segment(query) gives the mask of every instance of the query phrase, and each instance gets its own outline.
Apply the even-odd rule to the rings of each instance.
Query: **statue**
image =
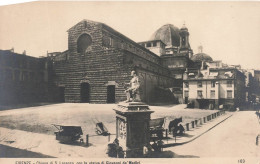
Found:
[[[142,101],[140,99],[140,95],[139,91],[140,85],[139,77],[137,76],[135,71],[132,71],[131,74],[132,78],[133,77],[130,82],[131,83],[126,83],[131,86],[126,90],[125,90],[127,98],[128,99],[124,102],[138,102]]]

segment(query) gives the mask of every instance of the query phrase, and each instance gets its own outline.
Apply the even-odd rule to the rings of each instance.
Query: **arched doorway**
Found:
[[[80,91],[80,97],[81,101],[79,102],[84,103],[89,103],[90,101],[90,87],[89,83],[84,83],[86,82],[82,83],[81,82]]]
[[[115,103],[115,85],[108,85],[107,88],[107,103]]]

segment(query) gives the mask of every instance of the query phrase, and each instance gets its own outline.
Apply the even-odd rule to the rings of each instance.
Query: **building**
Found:
[[[254,70],[254,79],[256,83],[257,86],[260,87],[260,70]]]
[[[196,100],[196,106],[203,108],[214,101],[213,106],[217,106],[223,104],[237,106],[243,99],[241,85],[244,77],[233,67],[228,67],[219,61],[213,61],[211,57],[202,52],[202,45],[198,54],[194,55],[189,42],[190,33],[185,25],[179,29],[173,25],[167,24],[156,30],[149,40],[137,43],[103,23],[87,20],[83,20],[68,29],[68,49],[62,52],[48,52],[46,57],[40,58],[31,57],[24,54],[17,54],[10,50],[0,51],[1,64],[0,67],[2,81],[1,82],[1,94],[1,103],[22,103],[44,101],[59,102],[104,103],[114,103],[122,101],[126,99],[125,91],[126,85],[131,79],[130,74],[132,70],[135,70],[141,82],[141,100],[149,104],[158,102],[179,103]],[[208,81],[214,81],[215,93],[209,89],[211,84]],[[232,87],[225,87],[227,83]],[[201,87],[196,83],[201,83]],[[189,89],[186,87],[188,82]],[[215,97],[209,98],[215,94]]]
[[[125,100],[125,83],[129,82],[131,70],[135,70],[141,81],[141,100],[147,103],[158,102],[179,102],[178,97],[182,99],[182,76],[185,70],[189,65],[190,58],[193,53],[190,47],[189,40],[189,34],[188,30],[184,25],[180,30],[172,25],[164,25],[153,34],[150,40],[138,43],[135,42],[108,26],[102,23],[87,20],[83,20],[68,30],[68,50],[62,53],[56,53],[48,55],[53,59],[53,66],[54,82],[56,85],[56,90],[62,92],[57,95],[64,95],[65,102],[80,102],[103,103],[113,103]],[[179,95],[175,93],[179,90]]]
[[[180,92],[178,97],[182,98],[182,74],[188,66],[189,56],[193,55],[189,43],[189,34],[188,30],[185,26],[180,30],[172,25],[165,25],[154,33],[150,41],[137,43],[103,23],[87,20],[83,20],[68,30],[68,49],[63,52],[57,52],[47,53],[47,57],[34,60],[43,62],[44,67],[38,68],[39,72],[34,74],[43,75],[45,80],[40,80],[44,94],[40,91],[34,91],[41,95],[47,95],[48,101],[63,102],[79,102],[102,103],[113,103],[122,101],[126,99],[124,91],[126,87],[125,83],[129,82],[131,78],[129,73],[133,70],[136,71],[141,81],[141,100],[147,103],[164,102],[173,102],[175,99],[173,93],[176,93],[175,88]],[[8,67],[21,68],[17,65],[11,65],[7,62],[5,63]],[[25,60],[33,57],[24,55]],[[7,100],[14,103],[12,96]],[[34,85],[31,85],[31,90],[35,89]],[[3,83],[3,88],[8,83]],[[16,60],[14,56],[11,60]],[[27,87],[20,87],[26,89]]]
[[[253,80],[254,78],[254,84],[256,84],[252,86],[255,86],[255,89],[251,89],[253,90],[253,93],[256,98],[256,101],[259,105],[260,101],[260,70],[254,70],[254,75]]]
[[[205,55],[205,61],[202,57],[201,61],[201,68],[199,69],[187,70],[184,75],[183,93],[183,97],[186,103],[188,103],[192,106],[197,108],[208,109],[219,109],[220,104],[226,109],[233,110],[237,107],[240,107],[244,105],[246,97],[245,94],[245,75],[236,68],[224,65],[221,61],[212,61],[204,62],[208,59],[208,55]]]
[[[253,103],[259,103],[260,93],[260,71],[258,70],[254,70],[250,69],[252,70],[243,70],[243,72],[246,77],[246,101],[250,107],[252,104]]]
[[[0,104],[3,105],[19,104],[39,102],[45,102],[50,101],[48,93],[49,89],[49,72],[47,63],[47,58],[37,58],[25,55],[27,54],[22,54],[14,53],[13,49],[11,50],[0,50]]]
[[[160,56],[128,38],[110,27],[102,23],[87,20],[83,20],[68,30],[68,50],[61,53],[49,54],[53,62],[53,75],[56,91],[60,91],[59,95],[64,95],[64,102],[79,102],[102,103],[113,103],[122,101],[126,99],[124,91],[126,86],[124,85],[131,80],[130,73],[134,69],[137,73],[141,82],[141,100],[148,103],[155,102],[159,99],[165,100],[172,94],[168,88],[172,87],[174,83],[174,78],[171,74],[170,70],[162,64]],[[153,46],[159,49],[165,45],[162,41],[154,41]]]
[[[159,57],[160,55],[162,65],[170,70],[171,74],[171,76],[175,78],[173,86],[171,90],[175,98],[175,103],[183,103],[182,92],[183,78],[183,74],[187,68],[191,67],[193,64],[193,60],[192,62],[191,58],[193,55],[193,51],[190,46],[189,39],[189,34],[190,36],[188,29],[185,25],[180,29],[175,26],[171,24],[168,24],[164,25],[155,32],[151,37],[149,41],[142,42],[138,43],[151,51],[155,52]],[[162,43],[158,43],[155,45],[160,45],[160,48],[154,49],[154,44],[152,44],[159,41],[163,42]]]

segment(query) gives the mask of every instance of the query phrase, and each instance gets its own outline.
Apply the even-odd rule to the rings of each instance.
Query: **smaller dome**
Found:
[[[191,60],[195,62],[202,61],[210,62],[214,60],[208,55],[204,53],[197,53],[199,54],[194,54],[196,55],[192,56]]]

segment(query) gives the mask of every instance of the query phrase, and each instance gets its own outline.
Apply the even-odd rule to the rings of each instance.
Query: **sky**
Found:
[[[203,45],[203,52],[209,55],[215,60],[221,60],[225,63],[230,64],[240,64],[243,68],[250,69],[260,69],[260,2],[238,2],[231,1],[227,2],[198,1],[188,2],[158,2],[154,1],[136,2],[70,2],[66,1],[62,2],[41,1],[10,5],[0,6],[0,49],[10,49],[14,47],[14,52],[21,53],[26,50],[27,55],[38,57],[41,56],[46,56],[47,52],[51,52],[64,51],[68,49],[68,37],[66,31],[80,21],[84,19],[101,22],[106,24],[133,40],[137,42],[148,40],[155,31],[165,24],[172,24],[181,28],[184,22],[190,33],[190,44],[195,54],[198,53],[198,46]]]

